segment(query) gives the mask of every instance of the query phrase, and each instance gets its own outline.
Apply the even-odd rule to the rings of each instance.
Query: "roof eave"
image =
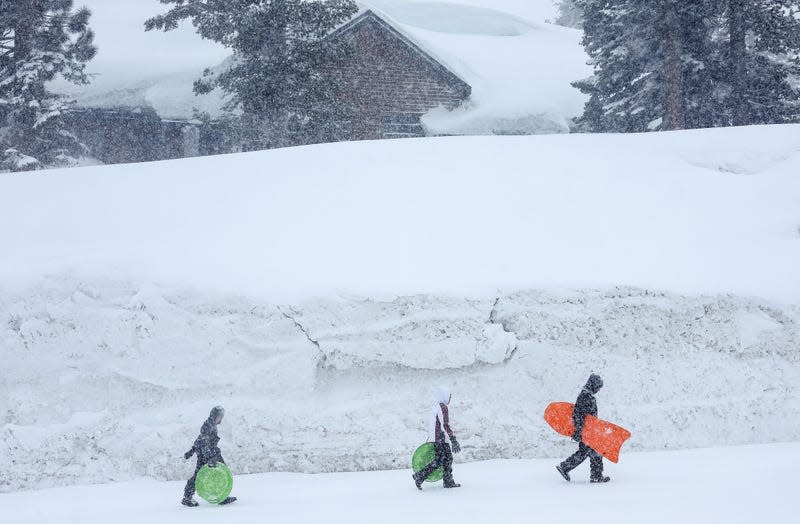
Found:
[[[354,30],[364,23],[371,21],[376,23],[384,29],[392,36],[404,44],[431,66],[436,71],[444,77],[465,100],[471,95],[472,89],[470,85],[446,66],[426,52],[422,47],[400,31],[372,10],[368,9],[331,33],[326,37],[331,39],[340,37]]]

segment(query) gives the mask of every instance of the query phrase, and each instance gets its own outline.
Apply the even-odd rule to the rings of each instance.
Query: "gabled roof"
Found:
[[[327,37],[332,39],[342,37],[353,32],[364,24],[374,23],[391,38],[397,41],[429,65],[449,84],[466,99],[470,96],[472,89],[470,85],[438,60],[433,57],[427,52],[409,36],[377,14],[373,10],[367,9],[351,20],[334,31]]]

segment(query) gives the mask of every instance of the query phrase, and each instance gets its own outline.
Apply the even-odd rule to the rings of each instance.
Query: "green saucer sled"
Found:
[[[196,479],[196,490],[198,495],[203,499],[212,504],[218,504],[227,498],[231,494],[233,481],[232,474],[228,466],[222,463],[218,463],[213,469],[207,465],[203,466],[198,473]]]
[[[426,442],[417,448],[412,457],[412,468],[415,473],[423,469],[435,459],[435,453],[434,444],[430,442]],[[426,480],[428,482],[437,482],[443,478],[443,468],[441,467],[431,473]]]

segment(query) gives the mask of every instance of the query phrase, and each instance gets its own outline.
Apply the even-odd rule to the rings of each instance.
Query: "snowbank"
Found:
[[[491,296],[498,291],[558,286],[576,288],[626,285],[688,293],[733,293],[794,302],[800,294],[800,187],[797,125],[648,135],[629,135],[449,138],[336,144],[259,153],[50,172],[36,176],[12,175],[0,177],[0,220],[13,226],[0,229],[0,281],[24,285],[50,273],[76,272],[77,277],[103,275],[132,282],[160,282],[259,296],[276,303],[294,303],[310,297],[354,293],[366,296],[436,294]]]
[[[800,440],[797,424],[786,423],[800,416],[799,308],[727,296],[680,296],[636,289],[560,292],[532,291],[481,301],[425,296],[399,298],[391,301],[351,300],[278,306],[245,298],[200,296],[155,288],[133,288],[116,282],[50,281],[22,296],[3,294],[0,318],[7,319],[0,334],[5,372],[0,388],[4,400],[0,450],[6,466],[0,478],[0,491],[145,477],[176,480],[186,473],[182,457],[211,406],[222,403],[229,413],[221,430],[225,457],[241,472],[285,471],[320,472],[405,468],[410,451],[424,440],[432,386],[440,381],[454,386],[453,419],[464,448],[464,459],[552,457],[565,454],[569,445],[542,422],[543,408],[552,400],[573,400],[591,370],[603,374],[607,386],[599,396],[601,415],[634,430],[628,449],[641,450]]]
[[[452,384],[454,424],[465,447],[464,460],[562,456],[571,445],[546,427],[541,416],[548,401],[573,399],[591,370],[601,373],[607,383],[599,398],[601,415],[633,429],[631,451],[797,440],[800,373],[800,242],[798,125],[646,135],[452,138],[340,144],[148,164],[110,166],[0,176],[0,301],[0,491],[134,478],[178,479],[186,474],[182,457],[211,406],[224,404],[229,412],[221,431],[225,456],[240,472],[285,471],[317,472],[405,467],[411,450],[425,438],[431,390],[439,382]]]

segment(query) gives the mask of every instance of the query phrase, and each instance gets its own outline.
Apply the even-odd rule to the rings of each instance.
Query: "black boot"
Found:
[[[590,479],[590,483],[606,483],[610,481],[610,477],[606,476],[602,476],[598,477],[594,477]]]
[[[221,505],[226,505],[236,501],[238,499],[235,497],[228,497],[219,503]]]
[[[563,465],[559,464],[560,465],[556,466],[557,471],[561,474],[564,479],[570,483],[571,479],[568,472],[564,469]]]
[[[200,505],[192,498],[188,497],[184,497],[181,502],[181,504],[190,507],[196,507]]]
[[[444,484],[444,488],[456,488],[461,487],[461,484],[457,483],[454,481],[447,483]]]
[[[416,473],[412,475],[412,477],[418,490],[422,490],[422,485],[424,481],[424,479],[420,477],[418,473]]]

